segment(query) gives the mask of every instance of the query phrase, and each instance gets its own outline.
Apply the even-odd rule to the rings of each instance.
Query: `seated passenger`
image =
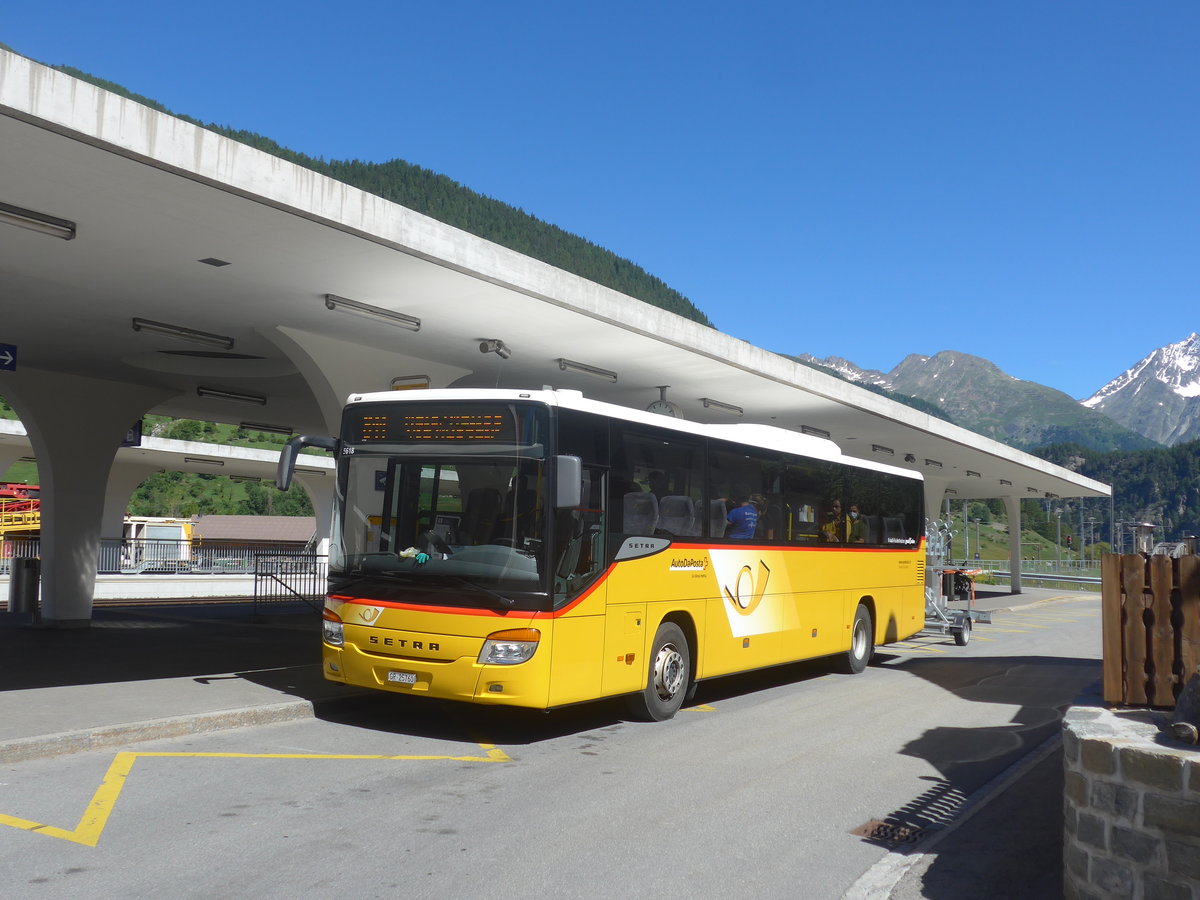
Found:
[[[749,540],[754,538],[758,519],[758,512],[754,505],[748,498],[743,497],[735,500],[735,504],[726,516],[728,527],[724,537],[741,540]]]
[[[856,504],[851,504],[849,508],[848,539],[849,543],[865,543],[867,539],[867,523],[860,515],[858,508]]]

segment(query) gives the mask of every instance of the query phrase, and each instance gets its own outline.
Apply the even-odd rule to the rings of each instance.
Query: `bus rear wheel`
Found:
[[[690,675],[690,648],[682,630],[673,622],[666,622],[658,627],[648,665],[647,684],[641,692],[629,698],[630,711],[637,717],[649,721],[660,721],[672,718],[681,706],[689,689]]]
[[[842,670],[848,674],[858,674],[864,671],[874,652],[873,624],[870,612],[865,604],[858,604],[851,628],[851,642],[850,647],[841,663]]]

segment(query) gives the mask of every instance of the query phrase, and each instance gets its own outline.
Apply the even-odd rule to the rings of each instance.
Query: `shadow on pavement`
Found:
[[[91,627],[74,629],[35,628],[15,615],[0,614],[0,658],[4,662],[0,691],[184,677],[211,676],[237,672],[250,673],[320,664],[319,619],[313,611],[272,617],[268,622],[255,621],[250,603],[220,608],[190,605],[145,609],[96,609]]]

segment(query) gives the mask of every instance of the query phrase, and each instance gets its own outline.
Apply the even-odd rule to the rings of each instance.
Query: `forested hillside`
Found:
[[[711,327],[712,323],[692,302],[635,263],[508,204],[472,190],[446,176],[399,159],[379,163],[354,160],[317,159],[288,149],[261,134],[200,121],[174,112],[155,101],[132,92],[122,86],[66,65],[51,67],[107,90],[381,197],[445,223],[643,301]]]
[[[1200,534],[1200,440],[1168,448],[1126,452],[1121,451],[1095,452],[1075,444],[1062,444],[1039,449],[1037,455],[1091,478],[1114,486],[1113,512],[1118,522],[1149,522],[1162,525],[1161,537],[1174,540],[1189,534]],[[1108,521],[1108,510],[1097,508],[1097,515]]]

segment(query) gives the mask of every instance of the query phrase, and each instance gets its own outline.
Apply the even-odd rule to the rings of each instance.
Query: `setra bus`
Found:
[[[624,695],[637,715],[654,721],[672,717],[700,680],[817,657],[834,657],[849,674],[863,671],[877,645],[907,638],[925,625],[923,481],[918,473],[844,456],[832,441],[764,425],[704,425],[599,402],[568,390],[441,389],[351,395],[338,438],[296,435],[280,457],[278,484],[286,490],[300,448],[321,446],[337,456],[336,500],[329,555],[329,586],[323,614],[323,671],[326,679],[379,690],[478,703],[546,709]]]

